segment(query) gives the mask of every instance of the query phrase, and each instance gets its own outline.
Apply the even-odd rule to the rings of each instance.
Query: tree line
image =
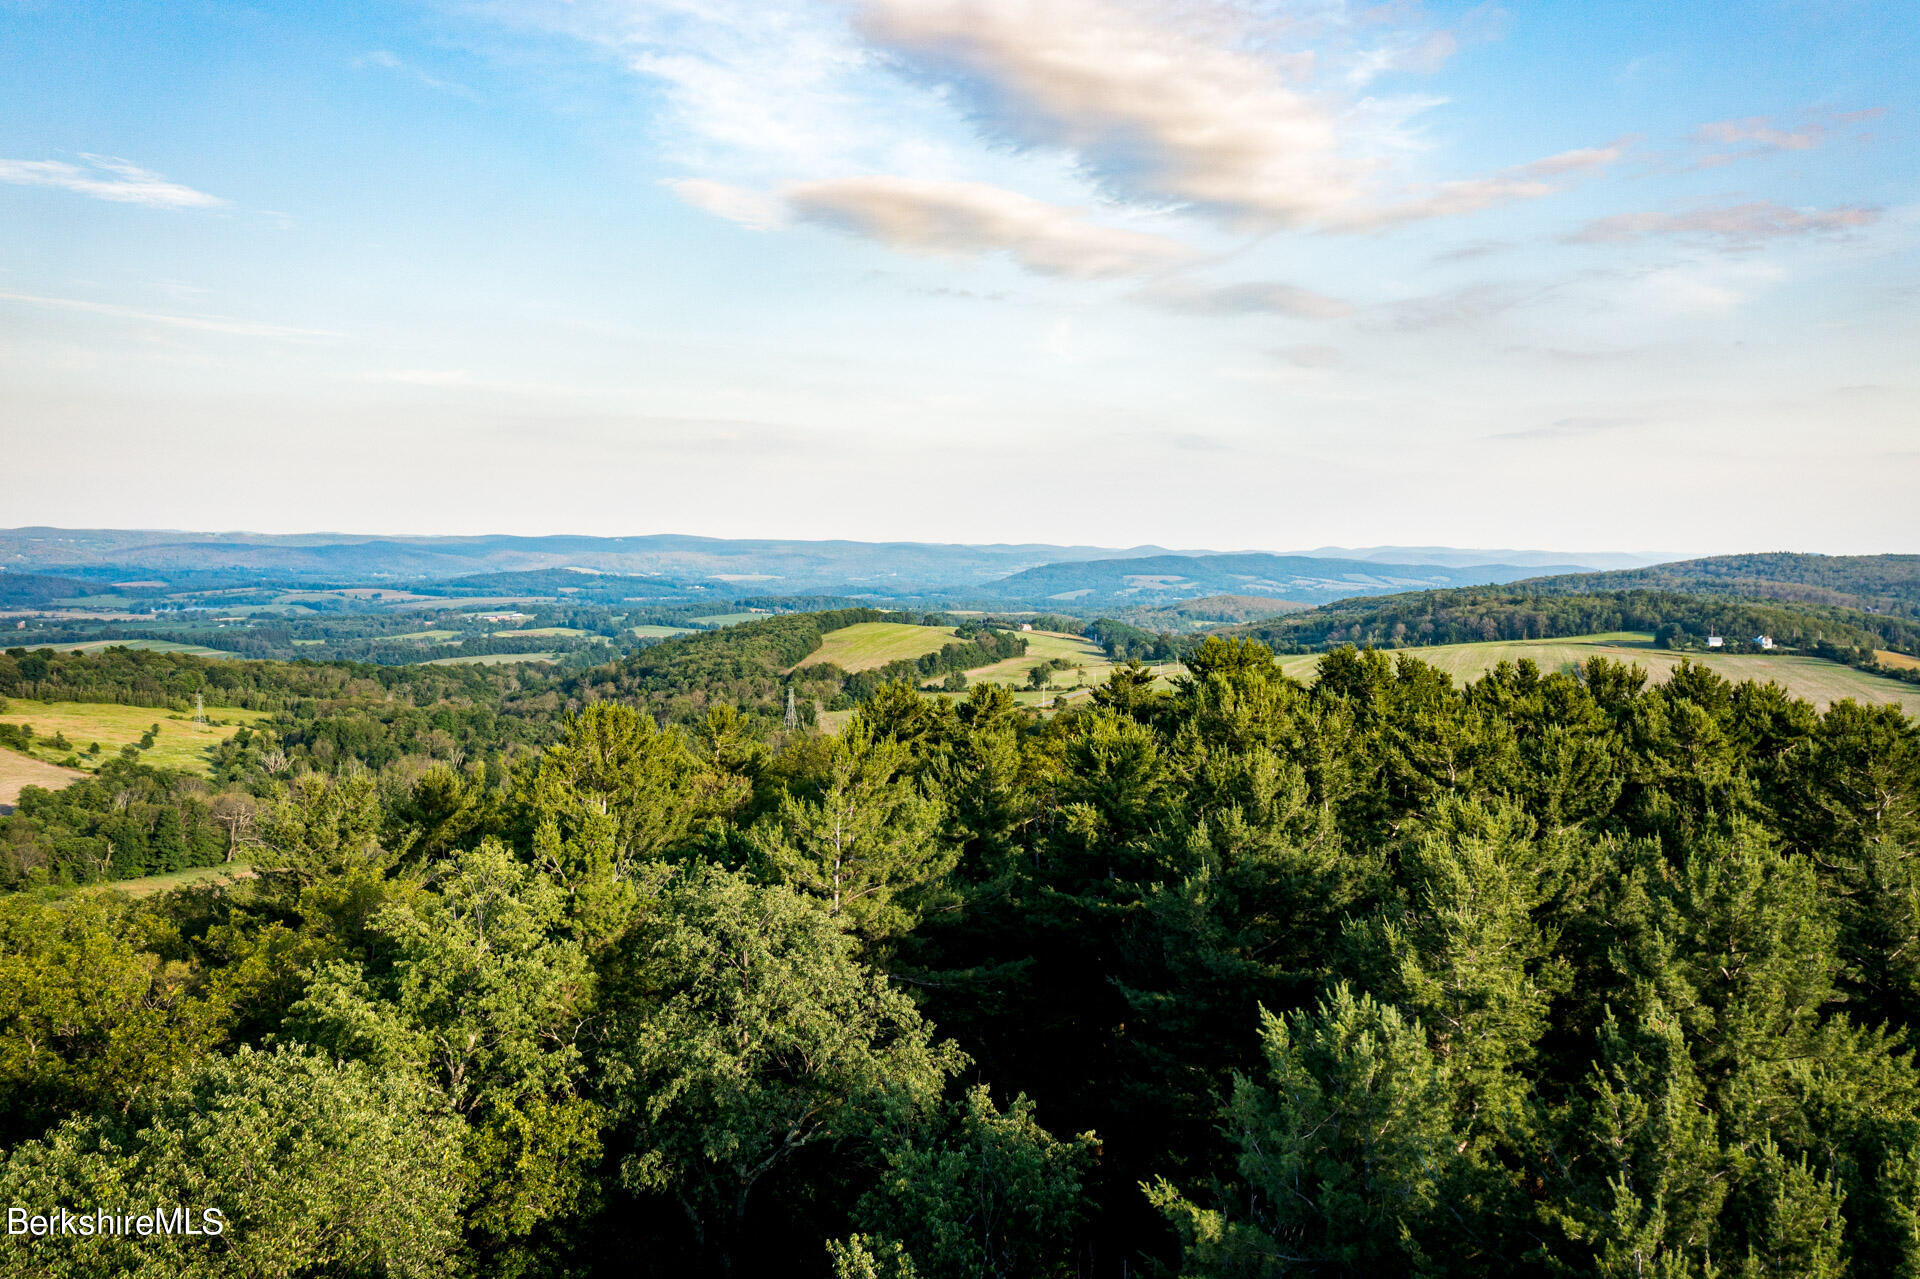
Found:
[[[1920,651],[1920,622],[1863,613],[1851,609],[1638,589],[1589,594],[1544,592],[1536,581],[1523,587],[1464,588],[1350,600],[1256,624],[1223,629],[1223,633],[1251,636],[1283,652],[1311,652],[1347,644],[1385,648],[1506,640],[1553,638],[1620,631],[1657,632],[1676,647],[1702,646],[1709,633],[1746,640],[1765,633],[1783,647],[1812,649],[1821,644]]]

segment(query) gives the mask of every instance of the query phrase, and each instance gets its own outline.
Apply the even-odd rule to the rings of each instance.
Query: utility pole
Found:
[[[785,727],[788,732],[792,732],[797,728],[798,720],[794,690],[790,684],[786,691]]]

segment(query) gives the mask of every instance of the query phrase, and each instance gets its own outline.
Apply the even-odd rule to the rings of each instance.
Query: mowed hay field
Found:
[[[1104,683],[1115,665],[1099,646],[1082,637],[1052,632],[1037,631],[1024,634],[1029,648],[1025,655],[966,672],[968,682],[1007,685],[1015,690],[1016,701],[1025,706],[1051,707],[1056,699],[1064,694],[1069,700],[1090,695],[1092,687]],[[1068,670],[1053,672],[1046,690],[1032,690],[1028,688],[1032,668],[1053,659],[1062,659],[1072,664]],[[1171,663],[1154,668],[1163,678],[1184,672],[1184,668]],[[1075,690],[1083,670],[1086,688]]]
[[[31,650],[37,649],[64,652],[96,653],[115,647],[161,652],[180,653],[201,657],[234,658],[234,653],[202,646],[162,640],[140,639],[116,639],[69,643],[39,643],[20,646]]]
[[[37,786],[50,790],[58,789],[85,775],[78,771],[60,767],[9,749],[0,748],[0,813],[9,812],[17,802],[20,790],[27,786]]]
[[[33,756],[52,763],[66,755],[43,740],[60,733],[89,770],[128,744],[136,744],[150,726],[159,724],[154,746],[140,754],[142,762],[179,771],[205,773],[209,767],[208,750],[246,724],[270,718],[271,712],[230,708],[208,708],[209,725],[193,724],[191,714],[158,708],[99,703],[58,702],[53,703],[11,698],[0,722],[31,725],[35,735]],[[100,755],[89,757],[83,753],[92,742],[102,747]]]
[[[1568,670],[1596,656],[1642,667],[1654,683],[1664,682],[1685,659],[1735,681],[1773,682],[1824,710],[1832,702],[1849,698],[1870,705],[1898,705],[1910,716],[1920,717],[1920,688],[1812,657],[1751,655],[1687,654],[1654,648],[1650,634],[1608,634],[1547,640],[1503,641],[1392,650],[1389,657],[1405,653],[1447,672],[1458,685],[1480,678],[1501,661],[1533,660],[1544,671]],[[1279,658],[1283,671],[1309,683],[1316,676],[1320,654]]]
[[[956,633],[953,628],[912,625],[901,623],[873,622],[856,624],[824,634],[822,647],[811,653],[793,668],[830,663],[849,673],[876,669],[896,660],[911,659],[936,651],[955,640]]]

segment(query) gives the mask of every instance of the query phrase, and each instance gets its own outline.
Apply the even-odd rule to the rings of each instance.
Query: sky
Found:
[[[482,0],[286,3],[0,0],[0,525],[415,533],[558,532],[1284,549],[1381,543],[1650,551],[1920,552],[1920,14],[1909,0],[1555,0],[1554,4],[1345,3],[1340,0]]]

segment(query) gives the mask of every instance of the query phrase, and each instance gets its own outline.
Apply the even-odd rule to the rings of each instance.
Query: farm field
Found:
[[[429,629],[398,634],[386,637],[387,639],[405,641],[456,641],[461,638],[462,632],[444,629]]]
[[[1875,655],[1878,662],[1882,665],[1890,668],[1903,669],[1920,669],[1920,659],[1910,655],[1883,650],[1876,650]]]
[[[255,877],[252,867],[244,863],[237,862],[220,866],[200,867],[137,878],[86,885],[78,891],[88,893],[111,892],[124,893],[137,898],[190,887],[205,886]]]
[[[271,712],[230,708],[208,708],[207,715],[215,723],[195,725],[190,714],[159,708],[100,703],[59,702],[53,703],[14,698],[0,717],[0,722],[32,725],[36,737],[34,757],[47,763],[66,756],[38,739],[61,734],[89,769],[115,754],[122,746],[136,743],[151,725],[160,725],[154,746],[140,754],[143,763],[188,772],[207,772],[207,749],[235,733],[241,725],[271,718]],[[83,753],[95,741],[103,748],[100,754],[90,758]]]
[[[676,635],[691,633],[691,628],[651,624],[642,624],[629,627],[630,633],[640,638],[664,638]]]
[[[1100,647],[1081,637],[1051,632],[1035,631],[1025,634],[1029,647],[1026,654],[967,672],[969,683],[988,683],[1024,686],[1033,667],[1051,659],[1063,659],[1085,669],[1089,685],[1102,682],[1113,664]],[[1054,672],[1054,682],[1062,686],[1071,685],[1076,678],[1073,670]],[[1032,693],[1022,700],[1029,703],[1043,700],[1043,694]]]
[[[821,647],[803,659],[796,668],[830,662],[848,673],[876,669],[896,660],[915,658],[936,651],[954,639],[955,629],[884,622],[871,622],[856,624],[826,633]]]
[[[539,662],[553,662],[557,655],[551,651],[530,653],[508,653],[462,656],[435,659],[419,664],[426,665],[498,665]]]
[[[697,617],[690,620],[708,627],[719,627],[735,625],[768,616],[770,614],[750,612],[735,612]]]
[[[1653,648],[1651,635],[1607,634],[1559,639],[1489,642],[1397,650],[1438,667],[1460,684],[1479,678],[1500,662],[1531,658],[1545,671],[1565,670],[1597,655],[1643,667],[1653,682],[1664,682],[1684,659],[1709,668],[1729,680],[1772,682],[1824,709],[1834,701],[1850,698],[1868,705],[1899,705],[1909,715],[1920,717],[1920,688],[1812,657],[1747,655],[1687,654]],[[1280,657],[1281,669],[1294,678],[1312,681],[1321,655]]]
[[[60,767],[9,749],[0,748],[0,814],[10,812],[17,801],[21,789],[27,786],[38,786],[49,790],[58,789],[85,775],[79,771]]]
[[[557,626],[498,630],[491,633],[494,637],[539,636],[581,637],[591,633],[577,628]]]
[[[201,646],[162,640],[138,639],[115,639],[68,643],[39,643],[20,646],[30,650],[38,649],[71,652],[93,653],[114,647],[152,651],[181,653],[204,657],[233,658],[233,653]]]

